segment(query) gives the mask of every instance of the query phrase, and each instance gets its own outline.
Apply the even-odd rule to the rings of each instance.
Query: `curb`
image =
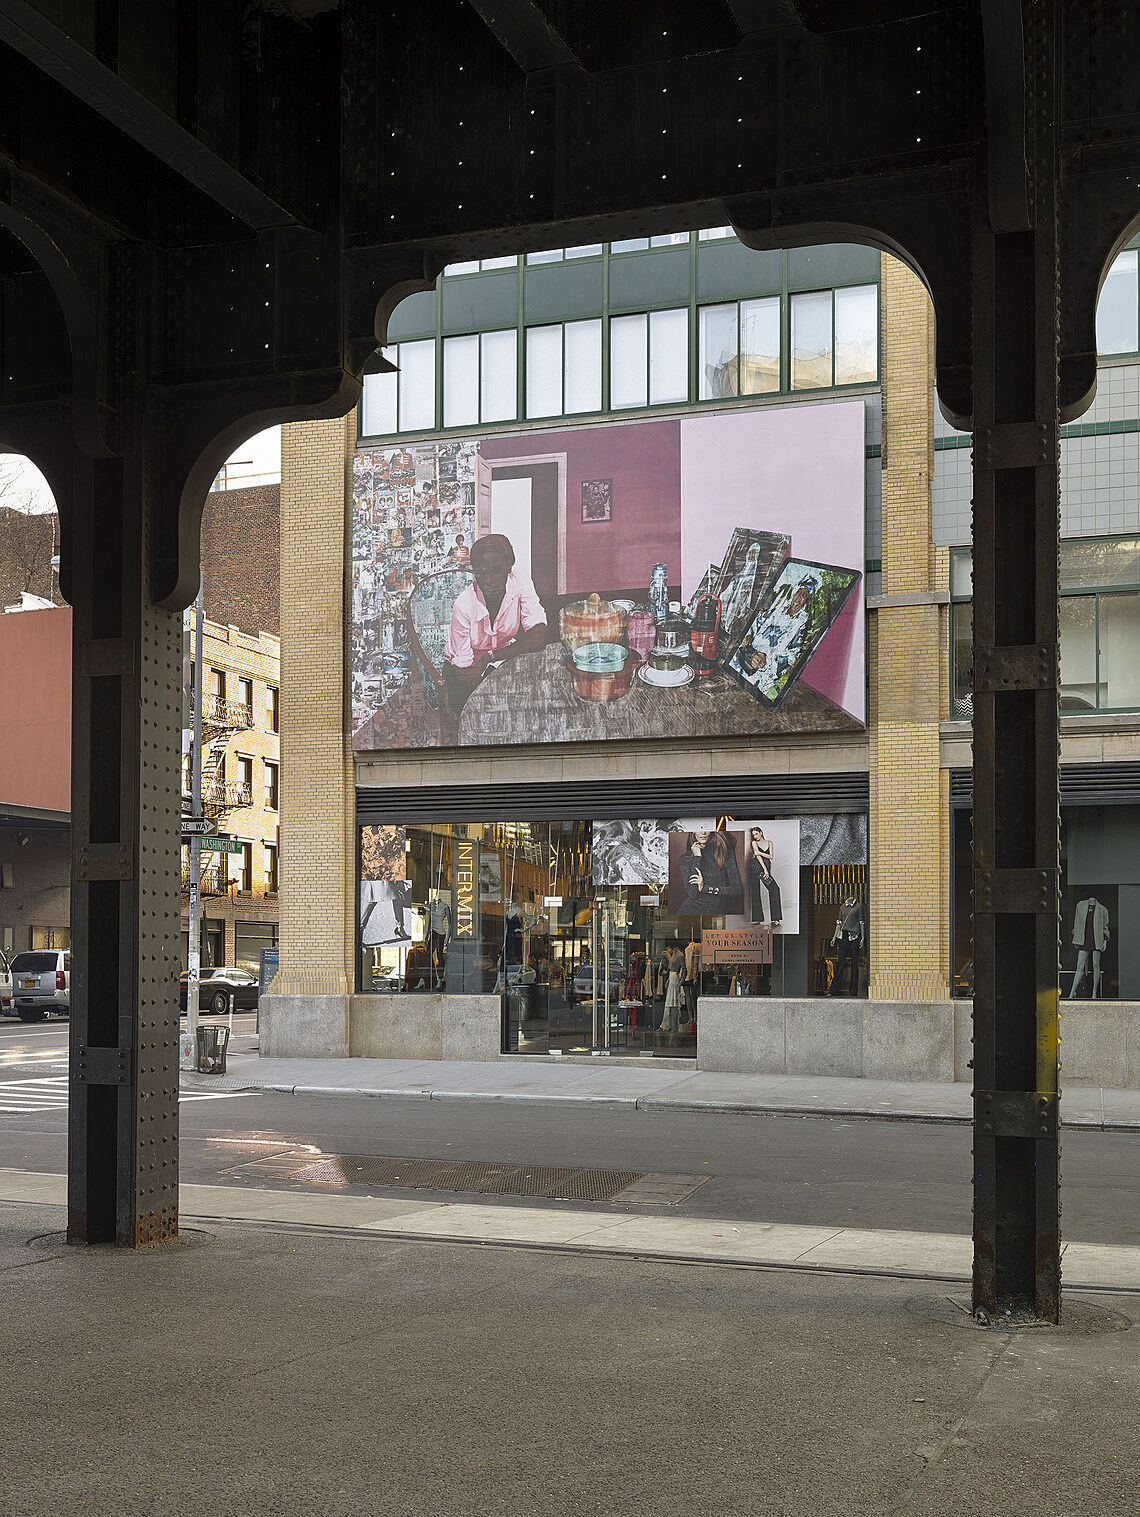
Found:
[[[510,1091],[460,1091],[443,1089],[373,1088],[279,1083],[229,1084],[224,1076],[214,1085],[207,1076],[184,1087],[190,1090],[224,1090],[229,1093],[269,1093],[305,1096],[349,1096],[428,1101],[486,1103],[511,1102],[617,1108],[622,1110],[787,1116],[971,1126],[972,1113],[933,1112],[915,1109],[890,1109],[762,1102],[706,1101],[648,1095],[636,1096]],[[1062,1120],[1062,1128],[1125,1133],[1140,1133],[1140,1121],[1078,1117]]]

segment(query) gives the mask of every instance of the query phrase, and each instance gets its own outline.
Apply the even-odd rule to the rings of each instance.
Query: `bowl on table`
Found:
[[[634,673],[640,662],[640,655],[621,644],[609,642],[585,644],[576,649],[568,661],[568,665],[576,694],[582,699],[598,703],[612,702],[627,694],[631,687]]]

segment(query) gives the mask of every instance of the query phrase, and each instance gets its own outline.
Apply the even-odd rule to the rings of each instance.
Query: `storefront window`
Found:
[[[260,972],[261,953],[263,949],[274,949],[278,947],[278,923],[270,921],[239,921],[235,925],[235,961],[238,966],[256,974]]]
[[[1140,805],[1062,806],[1061,823],[1060,990],[1063,1005],[1066,999],[1111,999],[1140,1000]],[[969,810],[962,809],[954,816],[954,994],[972,996],[974,979],[970,896],[972,865]]]
[[[693,1054],[701,996],[865,994],[867,954],[865,815],[743,820],[724,818],[574,820],[361,827],[358,988],[381,994],[497,995],[501,998],[504,1051]]]

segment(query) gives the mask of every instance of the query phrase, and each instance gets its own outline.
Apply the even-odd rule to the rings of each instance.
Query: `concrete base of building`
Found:
[[[972,1081],[972,1001],[918,1003],[831,998],[793,999],[701,997],[698,1006],[698,1068],[708,1072],[807,1075],[945,1083]],[[1063,1085],[1121,1090],[1140,1089],[1140,1002],[1062,999],[1059,1010]]]
[[[824,1076],[941,1083],[969,1079],[970,1002],[917,1003],[822,997],[800,999],[714,997],[702,996],[698,1003],[698,1068],[703,1071]]]
[[[349,1049],[348,1026],[348,997],[341,995],[270,995],[262,997],[259,1007],[259,1051],[263,1057],[335,1058],[347,1056]]]
[[[851,1078],[934,1083],[972,1080],[972,1001],[908,1002],[821,997],[799,999],[702,996],[698,1003],[697,1069],[710,1072]],[[501,1056],[500,997],[493,995],[369,995],[268,995],[260,1005],[260,1051],[263,1057],[330,1058],[351,1057],[459,1061],[494,1061]],[[1140,1090],[1140,1002],[1062,1000],[1060,1009],[1063,1082],[1066,1087]]]
[[[496,995],[423,994],[407,995],[368,995],[352,996],[350,1008],[350,1054],[357,1057],[491,1061],[499,1057],[501,1042],[501,998]]]

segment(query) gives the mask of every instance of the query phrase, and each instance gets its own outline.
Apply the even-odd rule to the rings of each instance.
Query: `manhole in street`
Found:
[[[318,1158],[296,1155],[287,1171],[286,1156],[276,1156],[271,1173],[275,1178],[333,1187],[357,1185],[433,1190],[458,1193],[645,1205],[677,1205],[712,1177],[706,1176],[648,1174],[644,1172],[366,1155],[325,1155]],[[234,1167],[228,1172],[250,1177],[267,1173],[264,1160]]]

